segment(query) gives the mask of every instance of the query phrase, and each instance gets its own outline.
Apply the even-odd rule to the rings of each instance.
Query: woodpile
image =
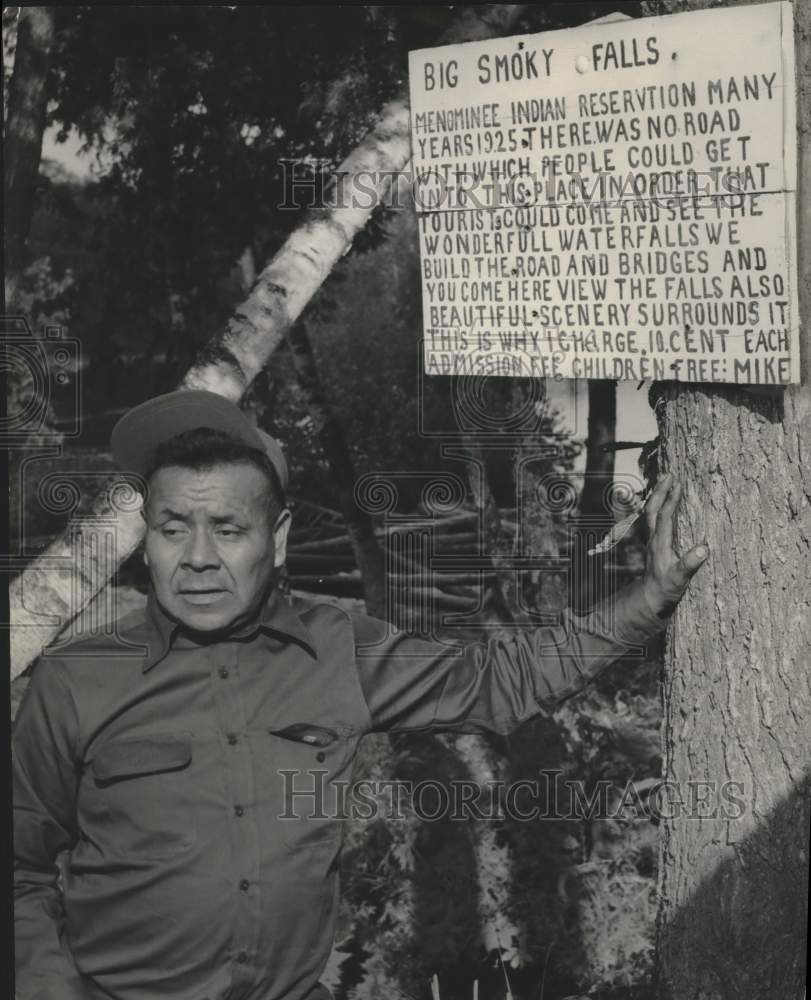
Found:
[[[482,541],[483,533],[478,509],[470,509],[443,515],[419,511],[412,515],[397,515],[376,528],[376,536],[385,553],[390,591],[396,604],[406,603],[406,592],[410,606],[423,602],[432,602],[436,610],[472,612],[479,606],[482,588],[490,585],[495,575]],[[293,503],[294,516],[287,556],[289,587],[295,591],[359,599],[363,597],[363,581],[355,560],[351,542],[340,512],[304,501]],[[515,538],[518,529],[513,508],[500,509],[503,527]],[[543,560],[523,559],[521,571],[528,574],[543,569]],[[603,570],[616,572],[621,580],[629,575],[627,567],[619,565],[605,565]],[[559,546],[561,560],[569,558],[566,548]]]

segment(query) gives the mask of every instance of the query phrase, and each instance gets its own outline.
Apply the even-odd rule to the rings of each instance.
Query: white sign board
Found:
[[[410,79],[414,193],[419,214],[426,372],[433,373],[775,384],[799,382],[795,198],[796,194],[795,82],[792,7],[783,2],[588,25],[570,29],[410,52]]]

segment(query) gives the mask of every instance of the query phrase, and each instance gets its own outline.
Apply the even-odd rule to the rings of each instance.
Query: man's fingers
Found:
[[[685,584],[707,559],[709,555],[709,549],[705,542],[693,547],[678,560],[677,568]]]
[[[656,516],[655,525],[650,540],[651,551],[660,558],[669,562],[674,558],[673,551],[673,545],[674,523],[673,516],[681,496],[681,484],[670,473]]]
[[[665,553],[672,552],[673,533],[674,529],[673,522],[673,517],[682,493],[682,487],[680,482],[673,480],[669,492],[658,513],[656,525],[657,542]]]
[[[673,478],[671,473],[667,473],[659,478],[656,485],[645,506],[645,511],[648,528],[651,535],[654,533],[659,512],[667,496],[672,484]]]
[[[660,512],[660,516],[670,517],[671,518],[681,496],[682,488],[681,482],[673,480],[668,494],[666,499],[662,505]]]
[[[661,575],[650,571],[650,565],[645,576],[645,585],[651,607],[663,617],[674,609],[683,596],[692,577],[709,556],[709,548],[706,541],[693,547],[676,561],[670,563]]]

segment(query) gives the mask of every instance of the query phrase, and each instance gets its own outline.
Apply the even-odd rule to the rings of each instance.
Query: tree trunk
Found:
[[[7,305],[14,302],[19,275],[24,266],[24,253],[32,216],[45,126],[47,105],[47,80],[54,33],[54,16],[52,7],[22,7],[20,11],[13,72],[10,80],[8,110],[4,139],[5,288]]]
[[[378,124],[338,168],[337,174],[350,179],[358,174],[364,176],[364,195],[356,205],[351,199],[352,183],[344,183],[343,190],[350,192],[349,204],[334,208],[313,208],[258,277],[254,290],[234,312],[223,332],[213,339],[183,380],[184,387],[209,389],[238,400],[268,359],[340,258],[348,251],[355,236],[363,229],[376,207],[409,164],[411,155],[408,96],[406,87],[382,109]],[[464,10],[438,41],[438,45],[466,42],[506,34],[521,14],[525,5],[492,5],[487,8]],[[367,197],[373,189],[375,198]],[[330,203],[329,192],[324,201]]]
[[[675,530],[679,551],[706,537],[712,556],[694,579],[669,632],[665,663],[663,738],[667,787],[660,848],[659,995],[663,1000],[795,1000],[804,997],[809,855],[809,798],[808,735],[811,730],[811,685],[808,667],[811,644],[811,587],[809,574],[811,469],[806,449],[811,438],[811,391],[808,387],[811,309],[811,141],[811,5],[795,4],[800,155],[798,232],[800,313],[803,321],[803,386],[771,389],[665,385],[657,402],[663,467],[674,471],[685,487]]]
[[[553,467],[559,447],[543,433],[534,416],[529,416],[525,427],[516,433],[513,462],[513,474],[516,502],[516,516],[517,526],[515,552],[518,557],[528,557],[553,562],[560,558],[559,536],[554,511],[542,482]],[[527,612],[551,614],[559,612],[566,603],[563,575],[543,566],[537,566],[521,574],[520,592],[515,592],[513,602],[519,620],[528,621]],[[547,407],[547,387],[544,380],[530,391],[523,379],[515,381],[512,393],[512,413],[528,413],[530,404],[534,398],[537,406]]]
[[[485,609],[489,604],[499,622],[512,623],[514,619],[508,596],[512,586],[514,572],[504,568],[505,559],[508,563],[513,543],[504,530],[498,508],[493,494],[488,475],[486,450],[477,444],[474,435],[465,442],[472,458],[466,464],[468,481],[474,501],[480,513],[482,551],[491,557],[495,573],[486,589],[482,603]]]
[[[712,555],[679,607],[666,651],[664,743],[667,802],[679,792],[685,813],[663,819],[660,866],[661,907],[659,937],[663,998],[670,1000],[800,1000],[804,978],[809,822],[808,734],[811,730],[811,691],[808,668],[811,631],[808,554],[811,538],[808,498],[811,493],[811,466],[801,462],[802,440],[811,441],[811,400],[807,389],[789,389],[770,398],[731,388],[675,388],[667,390],[660,424],[666,469],[672,469],[685,486],[677,530],[679,551],[706,537]],[[740,799],[742,816],[695,818],[707,812],[691,801],[691,781],[713,783],[703,795],[721,810],[730,793]],[[693,786],[692,798],[701,797],[701,787]]]
[[[291,348],[295,370],[301,387],[306,397],[310,415],[314,421],[322,448],[330,468],[330,473],[338,491],[340,507],[345,520],[354,555],[363,581],[364,597],[368,613],[380,618],[387,618],[385,555],[377,540],[371,518],[355,501],[354,491],[356,479],[351,455],[341,427],[324,395],[311,345],[303,324],[299,323],[289,329],[287,338]]]
[[[528,958],[523,952],[521,933],[510,917],[513,882],[512,874],[513,858],[509,844],[500,835],[497,826],[491,822],[467,820],[472,841],[477,885],[477,912],[483,947],[487,953],[499,952],[502,964],[524,964]],[[470,777],[480,786],[477,800],[486,811],[494,810],[496,804],[493,790],[504,777],[504,756],[494,751],[485,736],[469,734],[445,738],[465,767]]]
[[[570,604],[576,612],[585,612],[595,603],[605,571],[605,556],[598,554],[589,556],[586,551],[591,543],[595,519],[611,514],[605,499],[605,492],[614,479],[615,453],[612,447],[615,443],[617,392],[617,381],[588,380],[588,405],[586,459],[583,488],[580,498],[579,513],[581,520],[572,535],[571,567],[572,565]]]
[[[377,125],[338,169],[340,174],[364,174],[365,196],[360,205],[310,211],[261,274],[253,291],[237,310],[223,332],[212,340],[182,381],[182,388],[204,388],[238,401],[342,255],[347,252],[355,235],[365,226],[379,200],[387,192],[396,173],[403,171],[410,159],[409,109],[406,89],[383,108]],[[11,678],[19,674],[107,582],[123,560],[135,549],[142,535],[142,518],[126,504],[111,503],[111,488],[97,496],[91,521],[115,525],[115,543],[108,559],[100,548],[86,551],[81,573],[75,569],[77,558],[69,532],[64,533],[10,585]],[[439,45],[496,37],[508,33],[526,6],[509,4],[465,9],[438,41]],[[374,178],[375,204],[369,205],[370,178]]]
[[[612,446],[615,442],[617,383],[612,380],[588,380],[588,409],[585,476],[579,511],[584,515],[598,515],[606,512],[603,500],[603,492],[606,485],[613,478],[615,458]]]

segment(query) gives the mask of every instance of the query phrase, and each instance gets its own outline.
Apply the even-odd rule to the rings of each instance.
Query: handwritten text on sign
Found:
[[[419,51],[409,54],[414,185],[420,228],[426,372],[438,374],[482,374],[786,384],[799,381],[795,217],[796,173],[793,34],[791,4],[777,3],[583,26],[579,28]]]

